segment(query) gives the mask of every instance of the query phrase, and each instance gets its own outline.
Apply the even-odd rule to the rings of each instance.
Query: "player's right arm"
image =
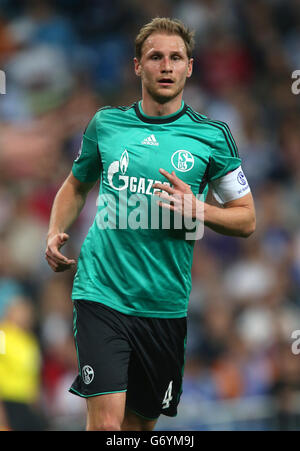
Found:
[[[101,174],[101,161],[98,146],[96,114],[90,122],[84,133],[82,143],[78,155],[73,164],[72,170],[57,193],[52,207],[47,238],[46,259],[50,267],[56,272],[64,271],[76,263],[74,259],[70,259],[64,256],[60,251],[60,249],[70,237],[66,232],[78,217],[84,205],[88,193],[99,178]]]
[[[69,235],[65,233],[78,217],[84,205],[88,193],[93,186],[95,182],[89,183],[79,181],[71,172],[57,193],[52,207],[47,238],[46,259],[50,267],[56,272],[64,271],[76,263],[74,259],[70,259],[64,256],[60,251],[60,249],[68,239]]]

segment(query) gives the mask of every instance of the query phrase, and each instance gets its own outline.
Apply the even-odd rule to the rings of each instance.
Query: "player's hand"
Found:
[[[174,171],[171,174],[164,169],[160,169],[159,172],[166,177],[166,179],[170,182],[172,186],[169,186],[162,183],[157,183],[153,184],[153,188],[160,189],[163,191],[161,192],[155,192],[155,195],[159,197],[163,201],[158,201],[158,206],[180,213],[186,217],[193,218],[197,218],[197,210],[199,201],[192,192],[190,186],[184,182],[176,175]]]
[[[70,268],[77,263],[74,259],[69,259],[62,254],[59,250],[66,242],[69,238],[69,235],[65,233],[59,233],[49,237],[45,254],[46,259],[49,265],[54,272],[62,272]]]

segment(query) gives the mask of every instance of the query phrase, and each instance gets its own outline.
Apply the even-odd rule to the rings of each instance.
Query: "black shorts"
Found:
[[[71,387],[70,392],[83,397],[89,397],[104,394],[126,391],[126,406],[137,414],[149,419],[156,419],[161,413],[171,417],[176,415],[182,389],[182,383],[186,336],[186,318],[165,319],[141,317],[126,315],[97,302],[81,300],[74,300],[74,336],[77,353],[79,373]]]

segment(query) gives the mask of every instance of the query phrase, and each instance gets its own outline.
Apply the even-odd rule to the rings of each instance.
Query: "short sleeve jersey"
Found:
[[[95,219],[83,243],[78,261],[78,266],[73,285],[72,298],[89,300],[102,303],[125,314],[149,317],[177,318],[186,316],[191,286],[191,271],[194,242],[186,239],[186,229],[175,226],[170,218],[170,226],[164,225],[161,216],[158,222],[153,219],[152,209],[162,215],[155,199],[153,185],[156,181],[169,183],[158,170],[174,171],[179,178],[189,185],[195,195],[201,193],[204,200],[208,190],[208,183],[217,179],[238,168],[241,164],[236,145],[228,127],[224,122],[213,121],[197,113],[183,101],[180,110],[171,115],[158,117],[147,116],[142,110],[140,101],[129,107],[106,107],[99,110],[92,119],[84,133],[81,147],[72,169],[73,175],[82,182],[94,182],[100,179],[100,188]]]

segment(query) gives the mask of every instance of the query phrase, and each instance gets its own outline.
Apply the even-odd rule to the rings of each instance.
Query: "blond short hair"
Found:
[[[195,43],[194,40],[194,31],[189,30],[181,21],[176,19],[165,18],[156,17],[142,27],[136,37],[135,42],[135,55],[138,60],[140,60],[142,55],[142,48],[145,41],[151,34],[156,33],[164,33],[170,35],[179,35],[183,40],[185,44],[188,58],[191,58]]]

